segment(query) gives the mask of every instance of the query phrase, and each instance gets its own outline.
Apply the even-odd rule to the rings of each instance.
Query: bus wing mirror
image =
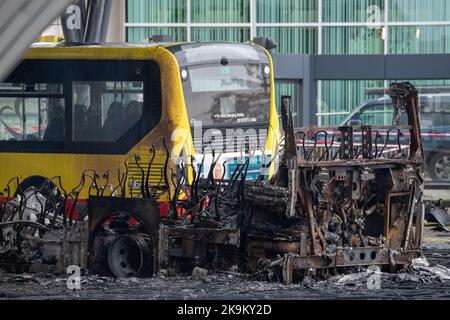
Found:
[[[269,50],[273,49],[277,47],[277,44],[272,38],[268,37],[255,37],[253,40],[254,43],[263,47],[268,50]]]

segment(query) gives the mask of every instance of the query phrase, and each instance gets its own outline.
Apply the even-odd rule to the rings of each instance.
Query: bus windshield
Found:
[[[253,123],[264,124],[269,122],[270,94],[270,76],[264,74],[264,65],[252,63],[245,64],[223,65],[219,64],[211,65],[199,65],[187,68],[187,78],[183,83],[184,93],[188,114],[191,124],[195,121],[201,121],[203,126],[226,125],[234,124],[239,125],[243,125]]]
[[[176,58],[179,64],[186,106],[191,125],[201,122],[202,127],[218,128],[223,127],[269,126],[271,70],[269,58],[264,50],[259,47],[244,44],[230,43],[198,43],[176,45],[169,48]]]

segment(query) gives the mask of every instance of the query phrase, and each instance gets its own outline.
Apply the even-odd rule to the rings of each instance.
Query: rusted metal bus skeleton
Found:
[[[196,266],[217,270],[236,268],[241,272],[277,277],[287,283],[311,273],[324,276],[350,267],[375,265],[394,271],[420,256],[424,216],[422,199],[424,168],[416,90],[410,83],[394,83],[388,89],[399,117],[401,112],[407,112],[408,126],[350,126],[335,128],[293,128],[289,97],[282,97],[282,119],[284,136],[278,152],[279,170],[269,181],[262,175],[255,181],[247,181],[246,177],[252,153],[239,163],[228,180],[217,179],[213,172],[221,154],[218,149],[206,178],[201,177],[193,165],[180,163],[177,169],[167,167],[165,177],[172,188],[155,187],[145,183],[145,170],[151,163],[143,165],[136,156],[128,158],[124,167],[134,162],[141,173],[141,197],[126,198],[121,186],[115,186],[110,196],[104,196],[98,173],[85,172],[78,187],[68,193],[56,176],[40,189],[31,188],[12,196],[11,191],[18,181],[11,180],[5,190],[0,213],[0,261],[3,268],[63,272],[67,266],[73,264],[86,268],[90,272],[118,276],[151,276],[163,268],[179,272],[189,272]],[[71,214],[80,189],[86,184],[90,191],[87,214],[74,221]],[[164,192],[170,193],[170,215],[161,219],[156,198]],[[48,187],[56,184],[58,189]],[[170,156],[168,151],[166,166]]]
[[[284,127],[286,131],[284,154],[280,176],[274,186],[256,186],[249,188],[247,198],[254,208],[254,219],[260,222],[279,220],[276,234],[267,229],[248,236],[253,247],[269,249],[273,252],[286,254],[282,260],[284,282],[291,282],[293,270],[304,270],[315,269],[326,273],[342,267],[376,265],[394,268],[406,264],[420,253],[424,215],[422,198],[423,174],[423,156],[418,118],[417,91],[410,83],[391,84],[389,93],[396,107],[398,120],[400,112],[406,112],[409,120],[408,126],[374,127],[370,126],[330,128],[303,128],[296,131],[301,146],[297,148],[290,115],[286,103],[282,103]],[[387,150],[391,132],[395,133],[393,150]],[[410,134],[409,145],[401,147],[406,133]],[[378,136],[385,131],[385,140],[380,146]],[[337,131],[338,135],[327,137],[329,131]],[[277,195],[284,194],[284,201],[279,201]],[[308,138],[310,147],[305,147]]]

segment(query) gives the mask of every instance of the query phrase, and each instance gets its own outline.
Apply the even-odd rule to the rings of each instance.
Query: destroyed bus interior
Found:
[[[162,104],[159,66],[154,61],[118,60],[78,60],[61,58],[61,60],[25,59],[0,86],[0,122],[4,128],[0,134],[0,144],[3,154],[7,152],[69,154],[124,154],[134,146],[160,122]]]
[[[134,276],[145,277],[152,276],[164,268],[174,274],[188,272],[197,267],[215,270],[230,270],[253,275],[258,279],[278,280],[288,284],[310,274],[322,277],[356,267],[375,265],[392,272],[399,270],[421,254],[424,215],[422,195],[423,191],[424,165],[416,89],[410,83],[392,83],[388,91],[395,108],[394,123],[390,126],[357,126],[293,128],[289,96],[281,98],[281,117],[284,134],[275,153],[265,159],[260,175],[253,181],[246,179],[250,162],[258,147],[250,146],[227,179],[220,179],[213,172],[223,150],[213,150],[213,162],[206,176],[200,176],[204,159],[196,162],[193,157],[174,163],[167,148],[160,184],[150,183],[144,171],[152,166],[152,146],[148,163],[143,164],[138,155],[129,155],[122,168],[103,173],[87,170],[83,173],[80,184],[69,190],[58,176],[48,179],[41,188],[31,187],[26,190],[15,190],[20,184],[19,178],[12,178],[4,190],[0,210],[0,266],[11,271],[30,271],[63,272],[67,266],[74,264],[81,266],[89,272],[120,277]],[[137,171],[139,194],[125,192],[131,166]],[[89,190],[87,210],[75,216],[75,207],[82,188]],[[170,198],[168,215],[161,218],[157,200],[165,193]],[[119,176],[119,184],[110,186],[107,178],[113,174]],[[396,123],[404,113],[409,121],[405,126]],[[276,162],[276,170],[269,175],[266,169]],[[224,177],[226,167],[222,162]]]
[[[450,105],[450,96],[447,91],[446,87],[440,88],[423,86],[417,88],[419,92],[418,98],[418,102],[420,114],[420,119],[426,174],[426,187],[439,183],[442,185],[448,184],[450,180],[450,165],[448,156],[450,147],[450,141],[448,132],[450,131],[450,117],[449,113]],[[366,101],[362,103],[342,121],[342,126],[349,125],[384,125],[392,123],[394,112],[394,107],[390,98],[385,95],[385,88],[366,89],[366,92],[371,95],[381,95],[380,98]],[[404,125],[408,124],[407,114],[403,113],[399,120],[399,124]]]

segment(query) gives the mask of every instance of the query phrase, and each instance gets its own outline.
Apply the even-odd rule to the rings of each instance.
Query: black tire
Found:
[[[143,278],[148,277],[152,277],[157,270],[155,257],[157,257],[157,244],[159,231],[155,230],[155,226],[153,226],[149,217],[140,212],[131,213],[127,211],[117,211],[104,208],[104,211],[97,210],[94,216],[95,218],[90,217],[89,223],[91,231],[89,235],[90,241],[89,248],[90,270],[94,273],[105,275],[113,275],[117,277],[125,276],[118,273],[122,272],[116,268],[112,268],[113,264],[110,260],[111,250],[111,246],[119,237],[132,237],[136,240],[135,243],[138,244],[142,255],[140,259],[140,268],[136,268],[133,276]],[[109,236],[106,240],[104,234],[100,234],[108,220],[112,220],[109,225],[110,230],[119,235],[111,241]],[[136,219],[140,226],[139,229],[132,231],[131,229],[125,230],[129,226],[124,224],[130,219]],[[122,217],[113,218],[117,215],[122,215]],[[120,224],[114,223],[114,221],[120,222]],[[129,260],[126,264],[131,265]]]
[[[429,174],[433,181],[442,182],[450,182],[450,155],[446,154],[438,154],[433,155],[430,159],[428,167],[429,169]]]
[[[27,195],[27,190],[31,187],[35,187],[46,200],[46,205],[41,207],[45,212],[49,206],[48,201],[51,201],[55,196],[52,192],[55,187],[58,192],[56,196],[57,196],[59,196],[59,191],[54,183],[48,182],[47,178],[40,176],[30,176],[23,180],[19,185],[15,192],[14,197],[18,195],[22,195],[25,199],[29,199],[30,195]],[[44,216],[41,212],[37,217],[37,221],[44,225],[46,225]],[[43,237],[44,233],[43,229],[39,229],[39,237]],[[43,187],[46,182],[47,186],[43,188]],[[21,215],[24,213],[22,211]]]
[[[47,178],[40,176],[30,176],[23,180],[19,185],[14,195],[15,196],[20,193],[22,193],[28,189],[29,188],[33,186],[37,189],[40,189],[47,180]],[[42,194],[46,197],[48,198],[50,195],[50,190],[54,189],[57,186],[52,182],[49,183],[49,188],[45,188],[45,190],[42,190]]]

